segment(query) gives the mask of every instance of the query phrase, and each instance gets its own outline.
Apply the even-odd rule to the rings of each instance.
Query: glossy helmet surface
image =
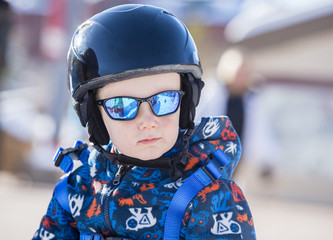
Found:
[[[91,141],[103,145],[108,143],[109,138],[98,109],[94,102],[95,90],[107,84],[131,78],[161,73],[174,72],[181,74],[183,89],[186,93],[182,101],[180,123],[180,128],[188,128],[193,121],[195,114],[195,108],[198,104],[203,83],[201,79],[202,71],[196,46],[186,26],[176,17],[164,9],[148,5],[126,4],[108,9],[92,17],[79,26],[73,36],[67,58],[68,70],[67,74],[68,84],[74,103],[74,107],[80,119],[82,125],[86,127]]]

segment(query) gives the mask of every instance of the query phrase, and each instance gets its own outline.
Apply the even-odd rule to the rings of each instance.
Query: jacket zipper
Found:
[[[113,182],[114,187],[115,186],[118,186],[122,177],[124,174],[126,170],[126,167],[122,166],[124,165],[119,164],[118,166],[118,170],[115,175]]]
[[[110,216],[110,207],[111,195],[113,192],[114,191],[110,191],[107,195],[106,197],[106,201],[104,207],[104,218],[105,224],[107,228],[111,233],[114,236],[116,236],[116,234],[112,227]],[[127,169],[128,168],[123,165],[119,164],[118,167],[118,169],[115,175],[113,182],[113,189],[118,186],[122,178],[126,172]]]

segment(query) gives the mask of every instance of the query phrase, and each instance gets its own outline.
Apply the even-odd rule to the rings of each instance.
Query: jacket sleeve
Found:
[[[252,216],[247,202],[242,192],[236,183],[230,180],[219,180],[214,183],[212,183],[200,191],[189,206],[185,215],[185,221],[188,225],[183,227],[183,235],[185,239],[226,239],[224,240],[238,239],[255,240],[256,238]]]
[[[76,223],[72,215],[63,209],[55,198],[54,192],[48,207],[47,212],[43,217],[40,224],[39,228],[33,237],[33,240],[42,239],[79,239],[79,233],[77,229]]]

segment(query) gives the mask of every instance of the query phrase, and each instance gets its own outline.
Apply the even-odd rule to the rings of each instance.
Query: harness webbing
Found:
[[[217,161],[214,161],[214,159],[207,159],[207,162],[187,179],[176,192],[171,201],[167,214],[164,227],[164,235],[163,240],[174,240],[179,239],[180,229],[182,224],[182,220],[186,209],[191,200],[196,196],[199,191],[208,185],[222,176],[222,169],[230,160],[224,153],[221,149],[217,149],[213,154]]]
[[[68,197],[67,186],[68,179],[70,175],[70,172],[69,172],[60,179],[57,183],[55,187],[55,193],[57,201],[63,209],[69,213],[71,213],[69,201]]]

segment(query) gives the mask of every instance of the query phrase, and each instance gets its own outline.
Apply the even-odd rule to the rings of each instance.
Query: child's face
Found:
[[[109,117],[102,107],[100,107],[101,114],[111,140],[119,152],[128,156],[137,158],[143,160],[149,160],[158,158],[173,147],[177,139],[178,135],[180,108],[174,113],[169,115],[159,117],[154,115],[148,103],[144,101],[140,106],[136,117],[132,120],[114,120]],[[120,96],[143,98],[149,97],[157,93],[168,90],[180,90],[180,76],[176,73],[166,73],[135,78],[109,84],[98,90],[96,98],[97,100]]]

